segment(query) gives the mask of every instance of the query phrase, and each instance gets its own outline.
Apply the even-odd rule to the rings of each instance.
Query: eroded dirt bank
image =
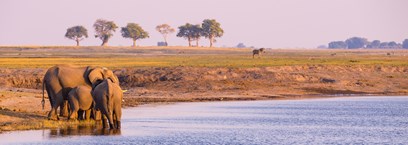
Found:
[[[128,90],[125,94],[125,99],[124,106],[136,106],[140,104],[156,102],[210,101],[241,100],[282,99],[300,98],[314,96],[321,96],[341,94],[380,95],[404,95],[408,94],[408,66],[381,66],[377,65],[369,66],[344,66],[304,65],[302,66],[288,66],[245,68],[223,68],[189,67],[151,68],[131,68],[117,69],[114,71],[120,79],[122,88]],[[8,130],[7,126],[29,120],[44,119],[49,108],[49,102],[47,99],[45,109],[43,111],[40,103],[42,95],[42,77],[47,69],[0,69],[0,119],[0,130]]]

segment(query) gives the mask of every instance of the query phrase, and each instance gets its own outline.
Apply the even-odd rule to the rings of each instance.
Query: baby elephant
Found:
[[[95,109],[100,110],[102,114],[102,119],[103,127],[106,128],[106,117],[109,123],[109,127],[112,129],[120,129],[121,125],[120,120],[121,122],[121,113],[122,115],[121,109],[123,94],[122,90],[119,85],[120,84],[114,83],[109,79],[105,79],[93,89],[92,96],[94,98],[95,104]]]
[[[85,119],[88,120],[90,119],[92,108],[93,110],[93,99],[91,93],[91,87],[83,85],[79,85],[70,91],[68,95],[68,101],[70,105],[71,111],[69,115],[69,120],[76,120],[78,117],[78,111],[80,111],[79,115],[80,117],[78,118],[82,118],[83,116],[82,112],[85,111]]]

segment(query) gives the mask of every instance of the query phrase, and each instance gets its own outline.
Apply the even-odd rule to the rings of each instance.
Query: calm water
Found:
[[[121,130],[104,130],[92,127],[73,127],[69,129],[56,130],[23,131],[0,134],[0,144],[115,144],[334,144],[371,144],[375,143],[382,144],[408,144],[408,97],[354,97],[352,98],[340,98],[280,101],[224,102],[196,103],[183,103],[170,105],[138,107],[124,110],[124,116]]]

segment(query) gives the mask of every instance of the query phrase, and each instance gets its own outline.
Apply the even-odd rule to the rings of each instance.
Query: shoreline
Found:
[[[30,113],[18,112],[2,108],[0,110],[0,115],[14,114],[10,116],[14,116],[17,114],[24,116],[31,116],[31,118],[23,121],[11,123],[4,123],[0,124],[0,134],[9,132],[14,131],[39,130],[65,128],[73,126],[94,126],[96,122],[92,121],[67,121],[65,117],[60,117],[63,118],[57,121],[48,120],[45,115]],[[293,97],[281,97],[265,99],[244,99],[240,98],[228,100],[207,100],[203,101],[167,102],[152,102],[141,104],[134,106],[122,106],[123,109],[128,109],[137,107],[152,106],[160,106],[172,104],[173,105],[187,103],[197,103],[226,102],[230,102],[253,101],[263,101],[286,100],[296,100],[319,99],[328,99],[332,98],[353,97],[388,97],[386,96],[393,97],[407,97],[408,94],[391,95],[391,94],[376,95],[366,94],[334,94],[332,95],[309,95]]]

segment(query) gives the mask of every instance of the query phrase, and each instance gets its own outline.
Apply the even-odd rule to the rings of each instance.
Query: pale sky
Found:
[[[235,46],[241,42],[248,46],[278,48],[314,48],[320,45],[336,40],[344,40],[350,37],[357,36],[365,37],[370,41],[377,39],[383,41],[395,41],[399,43],[408,38],[408,0],[114,0],[110,1],[104,0],[0,0],[0,45],[75,45],[75,42],[64,37],[67,28],[77,25],[82,25],[88,29],[89,38],[82,41],[80,45],[91,46],[100,45],[102,41],[94,37],[94,30],[92,26],[96,19],[100,18],[113,21],[120,27],[124,27],[129,22],[137,23],[150,33],[150,38],[138,41],[138,45],[145,46],[155,46],[158,41],[163,41],[161,34],[156,31],[155,27],[160,24],[167,23],[178,31],[177,27],[186,23],[199,24],[205,19],[216,19],[221,25],[225,32],[223,37],[217,39],[216,47],[228,46]],[[121,36],[119,27],[109,42],[110,46],[130,46],[132,41]],[[187,41],[183,38],[176,37],[176,32],[169,36],[169,45],[187,46]],[[200,45],[208,45],[208,39],[201,38]]]

